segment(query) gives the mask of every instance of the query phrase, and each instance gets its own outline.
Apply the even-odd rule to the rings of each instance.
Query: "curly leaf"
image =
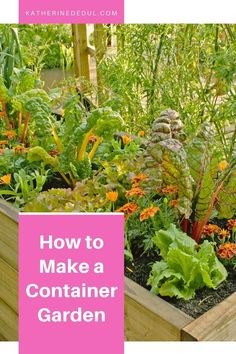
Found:
[[[103,137],[111,139],[113,135],[117,130],[121,130],[122,126],[124,123],[119,113],[115,112],[109,107],[103,107],[105,108],[100,108],[95,110],[89,114],[87,121],[87,132],[88,130],[93,129],[94,134]]]
[[[212,244],[206,241],[197,249],[196,246],[196,242],[179,230],[173,225],[171,225],[168,230],[159,230],[154,238],[154,242],[160,250],[160,254],[164,258],[162,261],[154,263],[147,283],[152,287],[151,291],[162,296],[167,296],[181,298],[188,300],[194,297],[197,290],[205,286],[211,288],[216,288],[220,283],[226,279],[227,275],[227,271],[217,258]]]
[[[41,147],[37,146],[32,148],[28,151],[28,160],[31,162],[37,161],[41,161],[45,164],[43,165],[50,165],[57,169],[59,169],[59,163],[57,157],[52,157]]]

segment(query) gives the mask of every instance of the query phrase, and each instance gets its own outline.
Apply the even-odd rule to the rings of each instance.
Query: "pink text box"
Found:
[[[102,23],[106,24],[111,23],[111,24],[124,23],[124,0],[58,0],[20,0],[19,7],[19,23],[26,24],[28,23],[33,24],[62,23],[78,23],[82,24],[87,23]]]
[[[123,215],[119,214],[104,215],[95,214],[20,214],[19,225],[19,338],[20,354],[124,354],[124,281],[123,246],[124,232]],[[35,284],[39,289],[43,287],[62,287],[66,284],[71,287],[80,286],[84,283],[88,286],[105,287],[118,287],[114,297],[84,298],[65,298],[40,297],[30,298],[26,293],[29,284]],[[80,307],[84,311],[104,311],[106,316],[105,321],[94,322],[74,322],[70,321],[64,322],[41,322],[38,318],[39,309],[46,308],[52,311],[74,311]],[[86,262],[90,265],[91,271],[86,274],[57,274],[40,274],[40,263],[41,259],[48,260],[53,259],[58,262],[66,262],[70,259],[79,263]],[[45,241],[51,234],[53,242],[58,238],[66,240],[81,238],[81,244],[79,249],[49,249],[47,245],[45,249],[40,249],[40,238],[42,234]],[[104,247],[98,250],[86,248],[84,239],[88,235],[92,238],[98,237],[104,239]],[[104,266],[104,273],[95,274],[92,270],[96,262],[102,262]],[[39,291],[34,285],[30,291],[30,295],[35,295]],[[56,245],[61,247],[61,243],[57,241]]]

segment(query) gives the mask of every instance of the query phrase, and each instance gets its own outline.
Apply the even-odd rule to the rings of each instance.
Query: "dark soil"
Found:
[[[69,188],[68,184],[65,182],[59,173],[55,173],[54,175],[47,179],[46,183],[44,184],[43,191],[47,191],[53,188]]]
[[[167,301],[187,314],[194,318],[197,318],[216,305],[221,302],[231,294],[236,291],[236,272],[231,269],[227,269],[229,274],[227,280],[221,284],[216,290],[205,288],[198,291],[196,296],[194,299],[186,301],[181,299],[172,298],[166,297],[162,297]],[[138,255],[134,257],[134,261],[130,262],[126,262],[125,267],[125,275],[129,278],[133,280],[137,283],[149,290],[150,289],[146,284],[152,265],[154,262],[159,260],[159,256],[153,253],[148,255]]]

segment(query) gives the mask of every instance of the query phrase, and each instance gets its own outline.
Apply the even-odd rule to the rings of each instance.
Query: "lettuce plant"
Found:
[[[212,244],[205,240],[199,247],[196,242],[184,233],[177,229],[175,225],[171,224],[168,230],[159,230],[154,237],[154,243],[159,249],[163,260],[154,263],[147,284],[151,286],[151,292],[165,296],[181,298],[188,300],[194,297],[197,290],[206,287],[215,289],[218,285],[226,279],[227,275],[227,271],[217,258]]]

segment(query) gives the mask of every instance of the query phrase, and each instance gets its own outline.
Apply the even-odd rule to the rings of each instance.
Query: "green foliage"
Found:
[[[6,102],[8,102],[9,98],[9,95],[7,87],[6,87],[4,82],[4,78],[0,75],[0,97]]]
[[[19,172],[15,172],[13,176],[14,180],[14,188],[6,188],[0,190],[0,195],[5,196],[7,200],[14,200],[15,206],[20,207],[34,199],[42,190],[47,178],[47,172],[43,170],[40,171],[36,170],[30,173],[25,171],[24,169],[20,169]]]
[[[114,133],[121,130],[124,123],[119,113],[118,113],[114,111],[109,107],[103,107],[105,108],[100,108],[92,111],[88,116],[86,128],[86,131],[93,129],[94,134],[104,138],[105,139],[112,139]]]
[[[15,95],[19,95],[23,94],[27,91],[33,90],[34,89],[39,88],[43,85],[42,84],[37,74],[31,70],[27,68],[22,68],[20,69],[14,68],[14,70],[11,77],[11,85],[9,89],[9,93],[13,96]]]
[[[160,184],[173,185],[178,186],[178,198],[179,202],[178,209],[180,213],[185,215],[187,219],[192,211],[192,199],[193,195],[192,190],[192,180],[187,160],[187,156],[183,145],[180,141],[184,135],[182,127],[182,123],[177,112],[170,110],[168,110],[161,113],[160,117],[155,120],[152,127],[152,133],[147,146],[147,152],[158,164],[158,177],[160,181]],[[156,169],[154,166],[154,173]]]
[[[19,172],[14,174],[14,179],[16,184],[15,187],[15,192],[17,196],[15,201],[17,205],[23,205],[32,200],[41,192],[46,181],[47,177],[47,172],[43,171],[37,171],[37,170],[30,174],[27,174],[22,168]]]
[[[27,160],[27,155],[25,154],[21,154],[17,155],[12,149],[5,149],[3,154],[0,154],[0,176],[7,175],[5,174],[9,174],[13,175],[16,171],[16,174],[21,169],[23,169],[29,173],[33,172],[33,170],[38,168],[40,165],[36,163],[29,166],[29,164]]]
[[[188,300],[194,297],[196,293],[196,291],[204,287],[215,288],[227,278],[227,272],[223,265],[220,263],[215,254],[213,246],[206,240],[197,250],[197,244],[185,234],[180,231],[172,224],[168,230],[159,230],[154,238],[155,245],[160,249],[160,253],[163,258],[161,261],[154,263],[148,282],[151,287],[152,292],[159,295],[181,298]]]
[[[229,219],[234,215],[233,213],[236,209],[236,158],[234,158],[234,160],[232,164],[232,173],[231,173],[227,176],[224,184],[221,191],[219,192],[218,196],[218,200],[217,209],[219,213],[219,217],[221,218],[225,218]]]
[[[26,212],[28,211],[33,212],[98,212],[109,211],[109,203],[104,199],[105,195],[105,187],[95,179],[86,179],[85,181],[79,182],[73,190],[69,189],[52,189],[46,192],[41,193],[33,200],[26,205],[23,210]]]
[[[0,76],[2,76],[4,84],[9,89],[11,85],[11,78],[13,74],[14,68],[23,68],[23,63],[21,49],[19,42],[18,35],[16,28],[13,28],[8,25],[4,25],[0,33]]]
[[[179,112],[183,118],[187,133],[191,134],[199,125],[208,119],[216,125],[220,136],[219,143],[223,144],[227,155],[230,151],[230,142],[224,141],[224,133],[225,125],[234,122],[235,116],[235,76],[236,72],[235,57],[236,53],[235,36],[235,25],[216,24],[212,25],[194,25],[188,24],[166,25],[160,24],[150,25],[133,25],[117,26],[118,56],[106,57],[100,65],[107,87],[107,91],[110,95],[108,100],[110,105],[120,112],[129,126],[134,126],[137,130],[141,127],[148,127],[161,111],[170,107]]]
[[[49,155],[42,147],[38,146],[36,146],[29,150],[28,155],[28,159],[30,162],[41,161],[42,161],[45,166],[49,165],[50,166],[54,167],[56,169],[60,168],[59,167],[59,163],[57,158],[56,157],[54,158]]]
[[[50,100],[47,94],[44,90],[40,89],[32,89],[19,95],[15,95],[12,99],[11,103],[12,105],[12,109],[17,112],[21,112],[24,114],[30,113],[30,119],[29,126],[37,136],[43,136],[49,133],[51,128],[50,124],[51,112]]]
[[[89,152],[93,150],[93,146],[89,151],[89,137],[95,133],[99,144],[94,151],[95,152],[102,140],[109,141],[116,130],[121,128],[123,122],[119,114],[106,107],[94,110],[82,119],[82,112],[78,104],[77,100],[71,99],[66,103],[64,116],[65,120],[62,129],[63,134],[59,137],[55,129],[55,124],[51,122],[51,125],[55,141],[60,154],[56,157],[52,157],[41,147],[37,146],[29,150],[29,161],[37,161],[41,160],[44,164],[53,166],[63,177],[70,186],[74,186],[76,181],[92,176],[92,172],[91,161],[93,157]],[[39,127],[39,131],[43,132],[43,125],[44,127],[44,133],[47,126],[44,122],[42,118],[48,119],[48,115],[46,111],[44,115],[40,114],[41,127]],[[43,109],[43,106],[39,104],[39,106],[35,105],[35,101],[39,99],[37,96],[36,99],[32,102],[32,108],[38,108]]]
[[[180,215],[187,219],[191,218],[192,224],[192,229],[190,232],[194,239],[199,242],[203,229],[210,218],[215,205],[220,212],[219,217],[233,217],[235,210],[235,197],[236,193],[235,174],[235,158],[233,157],[229,163],[225,161],[223,169],[220,166],[224,156],[223,151],[216,145],[217,134],[213,124],[207,121],[201,125],[195,137],[185,142],[180,142],[183,136],[182,129],[177,112],[168,110],[161,113],[160,117],[155,120],[152,127],[152,133],[147,145],[146,154],[146,165],[149,169],[153,179],[153,183],[158,180],[160,185],[175,185],[178,189],[178,208]],[[222,193],[227,197],[225,199]]]
[[[28,25],[18,25],[19,35],[20,41],[22,45],[22,53],[24,61],[28,67],[35,71],[39,72],[43,68],[56,68],[64,66],[68,69],[68,60],[64,55],[71,55],[68,51],[71,47],[72,40],[71,37],[71,25],[58,25],[50,24],[48,25],[36,25],[32,26]]]

